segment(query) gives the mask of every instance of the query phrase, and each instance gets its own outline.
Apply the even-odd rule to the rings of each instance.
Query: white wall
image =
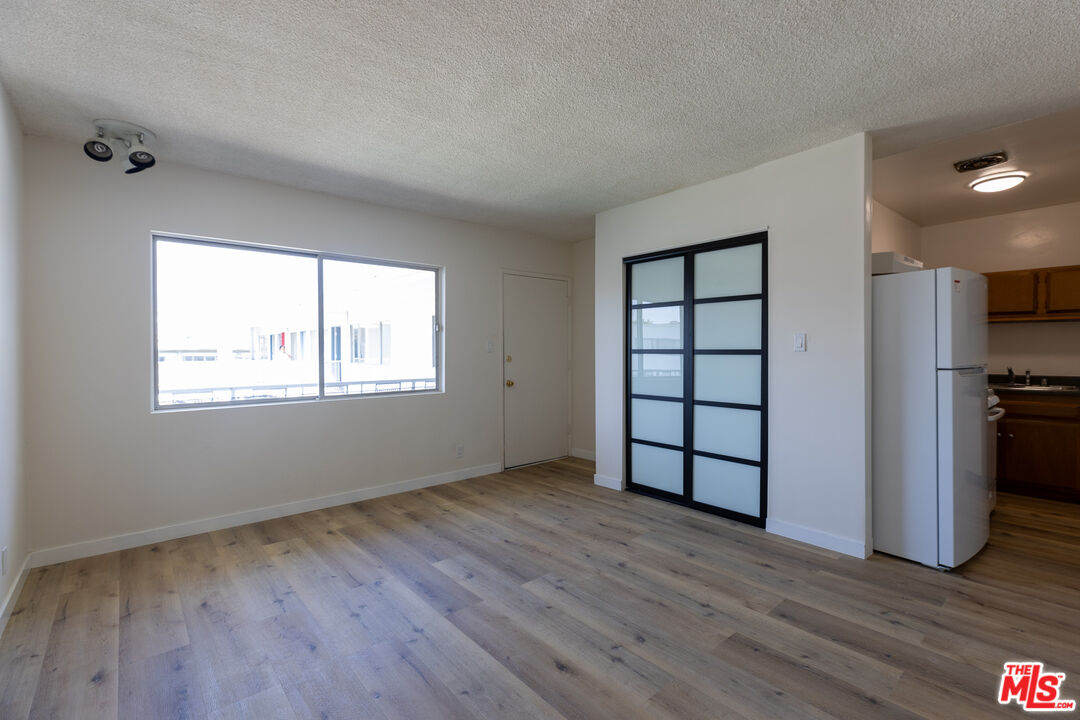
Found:
[[[873,206],[872,228],[871,232],[873,252],[892,251],[921,260],[921,228],[917,224],[883,204],[875,200]]]
[[[989,372],[994,373],[1004,373],[1009,366],[1019,375],[1030,369],[1034,376],[1050,375],[1080,377],[1080,322],[1049,323],[996,323],[990,325],[989,338]]]
[[[869,501],[869,211],[869,138],[861,134],[739,173],[602,213],[596,217],[596,381],[597,483],[611,485],[623,483],[623,262],[626,256],[769,229],[769,483],[768,530],[862,557],[872,549],[867,509]],[[793,333],[807,332],[809,352],[792,353]]]
[[[1080,265],[1080,202],[1076,202],[922,228],[922,254],[927,267],[959,266],[978,272],[986,272],[1066,265]],[[996,323],[990,325],[989,339],[990,371],[1002,374],[1008,365],[1020,372],[1030,368],[1035,375],[1057,375],[1080,376],[1080,322],[1058,323]]]
[[[1063,265],[1080,265],[1080,202],[924,227],[921,232],[923,260],[928,267],[958,266],[978,272],[989,272]]]
[[[0,333],[4,346],[0,356],[0,547],[8,547],[6,572],[0,579],[0,612],[8,608],[3,603],[13,588],[25,558],[24,489],[21,454],[21,399],[19,343],[20,331],[19,267],[20,261],[20,170],[22,139],[20,126],[4,90],[0,86]]]
[[[90,163],[72,143],[28,137],[25,146],[26,239],[25,324],[27,472],[32,547],[37,550],[427,476],[498,465],[502,461],[500,295],[501,268],[571,275],[570,245],[468,223],[446,220],[166,163],[140,175],[126,176],[116,164]],[[357,398],[308,403],[151,413],[151,300],[150,231],[173,232],[441,265],[446,267],[446,393],[420,396]],[[455,445],[464,444],[465,459],[455,459]]]
[[[594,367],[594,301],[595,243],[593,239],[576,242],[572,247],[573,279],[572,320],[572,371],[573,383],[572,406],[572,455],[588,459],[595,459],[595,386],[593,373]]]

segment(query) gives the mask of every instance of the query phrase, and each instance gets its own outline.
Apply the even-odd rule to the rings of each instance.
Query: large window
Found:
[[[155,408],[218,405],[437,390],[441,388],[439,270],[433,267],[159,235],[154,237]]]

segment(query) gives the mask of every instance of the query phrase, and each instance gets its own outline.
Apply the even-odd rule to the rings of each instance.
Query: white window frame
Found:
[[[443,315],[443,289],[445,268],[439,266],[383,259],[189,235],[167,232],[151,232],[151,319],[152,369],[151,412],[169,412],[257,405],[328,401],[394,396],[436,394],[444,392],[444,367],[445,345]],[[159,240],[205,246],[273,253],[315,259],[317,263],[317,337],[318,395],[286,398],[264,398],[200,403],[159,405],[159,361],[157,315],[157,245]],[[435,318],[433,330],[436,353],[435,362],[435,387],[413,390],[327,395],[325,391],[326,362],[323,272],[323,264],[327,260],[428,271],[433,273],[435,301]]]

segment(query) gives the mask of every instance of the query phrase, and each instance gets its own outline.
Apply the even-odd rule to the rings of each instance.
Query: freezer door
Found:
[[[986,478],[986,398],[987,376],[982,369],[938,372],[938,565],[951,568],[956,567],[972,557],[984,546],[988,538],[990,509]]]
[[[974,367],[986,367],[988,359],[987,280],[984,276],[957,268],[950,267],[936,269],[937,327],[937,369],[952,369]]]

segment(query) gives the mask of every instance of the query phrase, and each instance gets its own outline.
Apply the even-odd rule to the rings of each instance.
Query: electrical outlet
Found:
[[[794,352],[807,352],[807,338],[806,333],[796,333],[794,336]]]
[[[464,458],[464,447],[461,443],[456,446],[456,458]]]

